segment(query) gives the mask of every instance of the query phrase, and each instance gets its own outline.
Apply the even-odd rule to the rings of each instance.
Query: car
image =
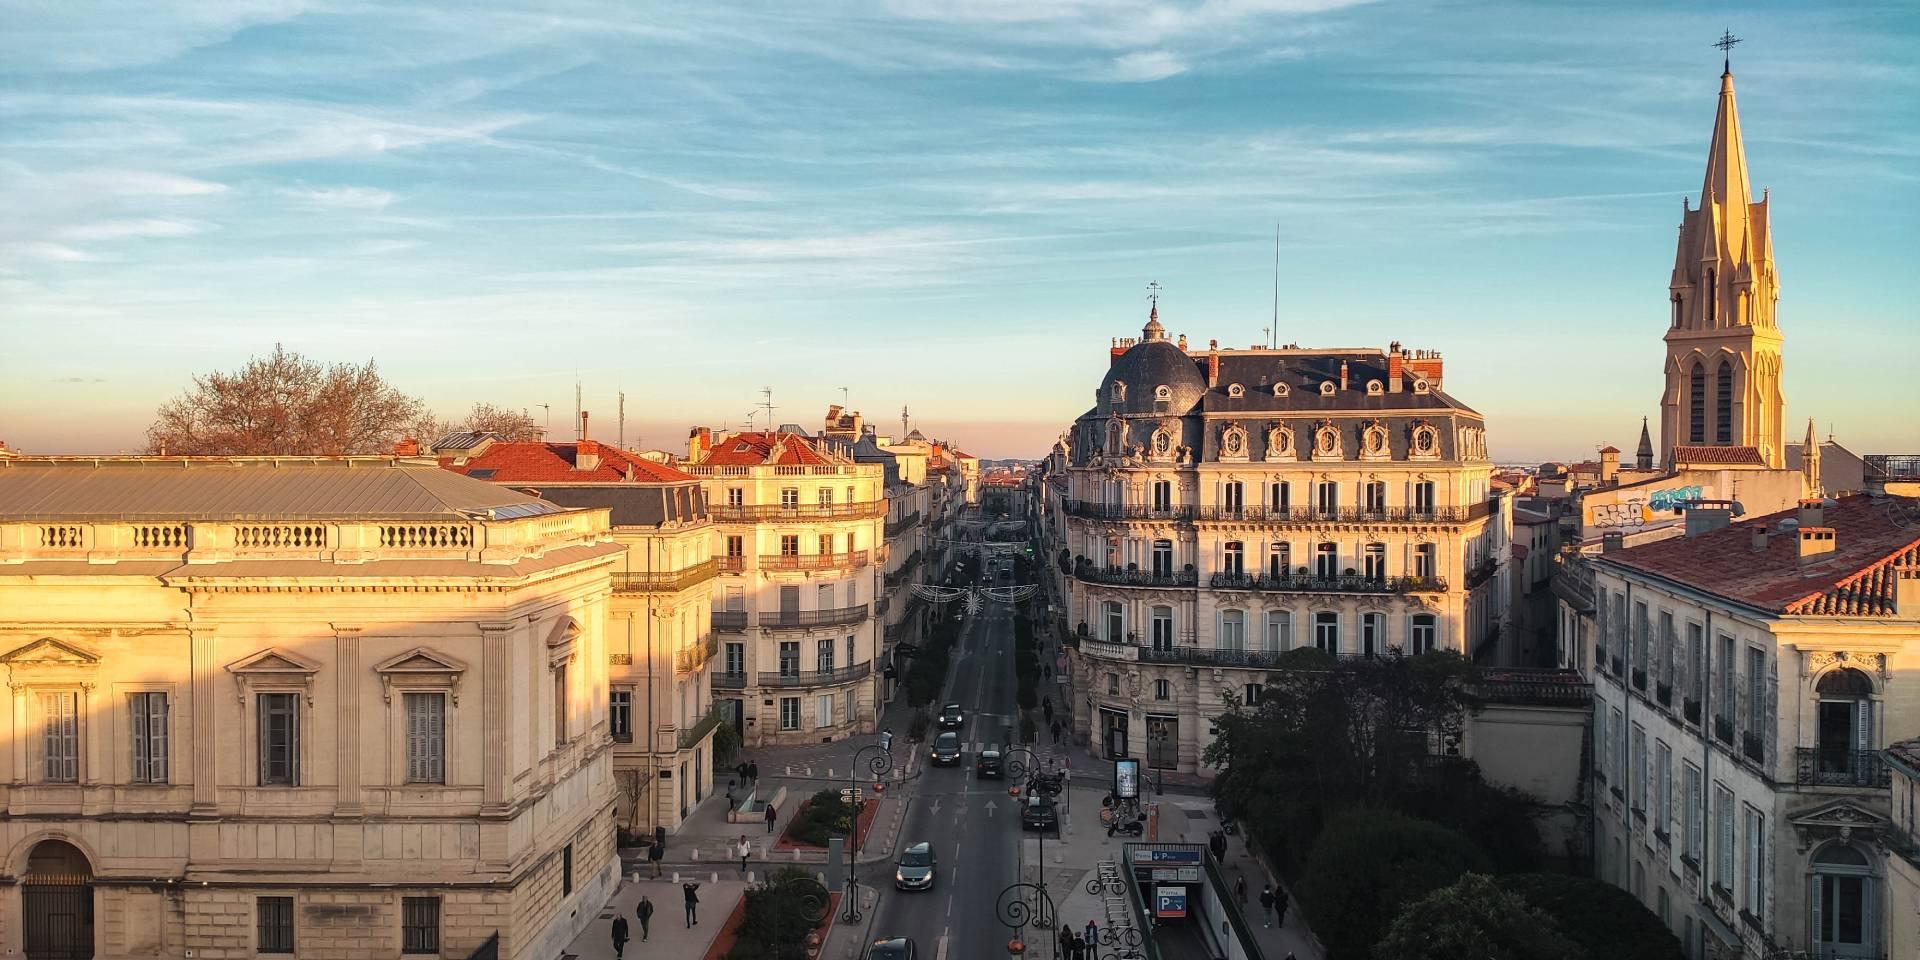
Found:
[[[902,890],[928,890],[934,886],[937,862],[931,843],[923,841],[908,847],[897,862],[895,880],[896,888]]]
[[[976,756],[976,778],[993,778],[998,779],[1004,777],[1004,755],[1000,748],[991,744],[981,749]]]
[[[910,938],[900,937],[875,939],[867,952],[867,960],[917,960],[917,952],[915,944]]]
[[[937,718],[937,725],[942,729],[955,729],[965,725],[965,712],[959,703],[947,703],[942,706],[941,711]]]
[[[935,765],[948,766],[959,764],[962,752],[958,734],[950,731],[939,734],[930,750],[930,759]]]
[[[1023,802],[1021,817],[1022,830],[1049,830],[1058,828],[1058,819],[1053,801],[1045,797],[1029,795]]]

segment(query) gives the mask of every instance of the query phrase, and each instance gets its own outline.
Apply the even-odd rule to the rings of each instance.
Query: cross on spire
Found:
[[[1734,37],[1730,31],[1723,31],[1723,35],[1713,46],[1723,50],[1723,73],[1730,73],[1730,51],[1734,45],[1743,42],[1742,38]]]

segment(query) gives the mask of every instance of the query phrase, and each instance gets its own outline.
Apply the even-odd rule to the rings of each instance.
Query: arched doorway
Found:
[[[1831,670],[1819,678],[1815,687],[1818,701],[1816,745],[1820,783],[1868,786],[1877,769],[1877,759],[1874,755],[1872,683],[1864,673],[1850,668]]]
[[[1858,849],[1845,843],[1834,843],[1823,848],[1813,857],[1809,906],[1813,943],[1819,956],[1825,958],[1862,958],[1879,956],[1874,911],[1877,894],[1870,858]]]
[[[27,870],[22,881],[22,913],[24,920],[24,950],[27,960],[90,960],[94,955],[92,872],[86,856],[74,846],[63,841],[50,839],[38,843],[29,854]]]

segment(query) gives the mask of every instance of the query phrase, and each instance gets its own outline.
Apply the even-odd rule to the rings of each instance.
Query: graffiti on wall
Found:
[[[1703,488],[1697,484],[1650,491],[1634,491],[1623,493],[1615,502],[1590,504],[1588,526],[1605,529],[1630,530],[1656,525],[1657,518],[1673,522],[1672,511],[1683,503],[1704,499]]]

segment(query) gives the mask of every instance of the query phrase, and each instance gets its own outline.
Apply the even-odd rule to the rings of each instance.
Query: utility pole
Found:
[[[580,380],[576,380],[576,400],[574,422],[576,433],[576,440],[584,439],[584,434],[581,416],[582,408],[582,388]]]

